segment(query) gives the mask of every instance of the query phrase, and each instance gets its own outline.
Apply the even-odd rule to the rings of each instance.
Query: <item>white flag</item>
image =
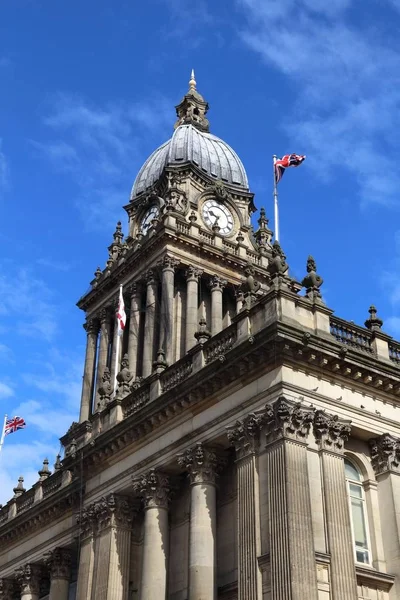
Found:
[[[122,286],[120,286],[119,301],[117,314],[118,324],[118,335],[121,335],[123,331],[125,328],[126,320],[126,316],[123,296],[122,291]]]

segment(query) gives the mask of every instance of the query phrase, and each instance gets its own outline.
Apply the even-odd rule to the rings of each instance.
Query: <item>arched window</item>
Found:
[[[349,499],[350,514],[352,525],[352,534],[354,549],[355,559],[357,563],[367,564],[371,564],[370,542],[369,537],[365,496],[362,478],[360,471],[353,463],[346,459],[345,462],[345,469],[348,495]]]

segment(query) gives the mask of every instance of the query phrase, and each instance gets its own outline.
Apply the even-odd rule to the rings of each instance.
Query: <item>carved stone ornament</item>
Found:
[[[235,447],[237,459],[241,459],[253,453],[258,449],[259,443],[259,433],[264,421],[264,417],[263,412],[258,413],[254,412],[246,416],[244,419],[236,421],[235,425],[227,427],[227,434],[229,442]]]
[[[95,504],[91,504],[83,508],[81,512],[77,517],[77,522],[80,526],[80,529],[82,537],[88,537],[94,535],[97,529],[97,517],[95,509]]]
[[[16,596],[17,588],[15,580],[11,579],[7,579],[3,578],[5,579],[0,579],[0,600],[14,600]]]
[[[372,331],[378,331],[382,328],[383,322],[383,320],[378,317],[377,316],[377,310],[375,306],[371,305],[368,312],[369,312],[370,316],[365,322],[365,327],[366,327]]]
[[[372,465],[376,474],[379,474],[388,471],[400,472],[400,440],[386,433],[376,438],[370,440],[371,460]]]
[[[151,470],[137,477],[132,480],[134,492],[143,498],[144,504],[146,508],[167,508],[170,500],[170,489],[169,476],[154,469]]]
[[[314,409],[303,406],[300,402],[298,403],[289,400],[284,396],[282,396],[272,404],[268,404],[265,406],[263,419],[266,427],[266,434],[268,443],[276,441],[278,439],[284,438],[306,442],[314,416]]]
[[[51,472],[49,469],[49,461],[46,457],[43,462],[43,464],[42,469],[38,471],[39,477],[40,477],[39,481],[43,481],[48,478],[51,474]]]
[[[261,288],[260,282],[256,281],[255,276],[255,270],[252,264],[248,263],[244,269],[244,273],[246,277],[246,280],[241,286],[244,296],[244,302],[246,307],[250,308],[252,304],[256,301],[257,293]]]
[[[285,275],[289,268],[286,262],[286,257],[278,241],[275,241],[272,247],[272,257],[268,265],[268,271],[273,278]]]
[[[322,450],[329,450],[338,453],[343,453],[344,445],[350,435],[351,431],[351,421],[341,419],[336,415],[329,414],[321,410],[315,412],[314,425],[314,434],[318,444]]]
[[[197,339],[198,343],[203,344],[207,342],[212,336],[211,332],[207,329],[207,325],[206,318],[202,317],[199,322],[199,329],[195,332],[194,337]]]
[[[14,489],[13,487],[14,494],[13,499],[17,498],[27,491],[26,490],[23,485],[24,479],[21,475],[18,479],[18,483],[16,487]]]
[[[211,184],[211,185],[207,190],[207,192],[211,192],[214,197],[220,202],[222,203],[231,200],[231,195],[226,187],[223,183],[222,181],[216,181],[215,183]]]
[[[319,289],[323,283],[323,279],[316,273],[317,267],[314,258],[311,256],[309,256],[307,262],[307,273],[306,277],[302,280],[302,286],[306,288],[306,297],[312,300],[321,299],[321,294]]]
[[[203,274],[203,270],[200,269],[192,265],[189,265],[186,270],[185,274],[187,281],[198,281],[199,277]]]
[[[42,574],[42,568],[40,565],[32,564],[28,564],[16,570],[16,578],[20,588],[21,592],[21,597],[24,594],[28,595],[30,594],[35,595],[39,595],[40,591],[40,582]]]
[[[173,173],[168,173],[167,177],[168,179],[168,188],[165,194],[165,208],[167,212],[170,211],[177,212],[183,214],[187,213],[188,203],[186,193],[179,187],[181,182],[179,178]]]
[[[260,212],[260,216],[258,220],[259,229],[255,232],[254,236],[256,241],[259,248],[264,253],[266,248],[270,246],[270,242],[272,235],[272,231],[268,227],[269,221],[266,215],[265,209],[261,207]]]
[[[218,461],[216,452],[210,449],[205,448],[201,443],[197,443],[196,445],[177,455],[177,460],[179,465],[188,471],[191,483],[193,484],[200,483],[209,483],[214,484],[216,478]]]
[[[69,580],[71,575],[71,551],[66,548],[56,548],[54,551],[50,552],[45,555],[45,563],[50,571],[50,575],[51,579],[64,579]]]
[[[175,129],[183,124],[190,124],[192,125],[201,131],[208,132],[209,130],[209,122],[205,115],[209,109],[208,104],[197,90],[197,88],[193,70],[189,83],[189,90],[180,103],[176,108],[177,120],[174,126]]]
[[[110,400],[114,390],[111,381],[111,375],[109,367],[105,367],[104,372],[102,378],[102,382],[98,390],[100,399],[99,404],[100,411]]]
[[[216,275],[213,275],[209,281],[209,285],[211,289],[211,291],[218,290],[222,291],[227,284],[227,281]]]
[[[88,335],[95,334],[97,334],[100,326],[99,321],[97,318],[89,318],[84,324],[83,326]]]
[[[129,528],[131,527],[134,514],[134,510],[129,498],[112,493],[107,496],[102,498],[94,504],[94,513],[100,530],[111,526]]]
[[[174,272],[174,271],[176,267],[179,263],[179,261],[174,258],[166,254],[158,264],[161,268],[164,272],[164,270],[168,270]]]
[[[133,375],[129,369],[129,365],[128,354],[125,354],[121,362],[121,369],[118,374],[116,378],[118,382],[117,395],[118,398],[122,398],[128,395],[132,388],[133,379]]]

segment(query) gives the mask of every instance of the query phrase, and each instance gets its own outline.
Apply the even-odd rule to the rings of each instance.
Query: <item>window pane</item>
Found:
[[[366,551],[362,551],[356,550],[356,559],[358,563],[363,563],[365,564],[369,563],[369,553]]]
[[[362,489],[361,485],[360,485],[349,483],[350,494],[352,498],[353,497],[362,498]]]
[[[367,540],[365,522],[364,512],[364,508],[362,500],[351,498],[353,529],[354,534],[355,544],[357,548],[362,548],[367,549]]]
[[[345,469],[347,479],[351,479],[356,481],[360,481],[361,479],[359,471],[356,468],[352,463],[347,460],[345,460]]]

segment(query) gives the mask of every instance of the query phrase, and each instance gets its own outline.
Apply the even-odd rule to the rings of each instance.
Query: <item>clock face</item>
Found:
[[[205,223],[210,229],[217,224],[220,228],[219,234],[227,235],[232,232],[234,224],[234,219],[232,214],[226,206],[212,199],[205,201],[202,210],[202,215]]]
[[[151,206],[147,211],[142,219],[141,224],[141,231],[145,236],[152,224],[153,219],[157,218],[159,215],[159,208],[156,206]]]

